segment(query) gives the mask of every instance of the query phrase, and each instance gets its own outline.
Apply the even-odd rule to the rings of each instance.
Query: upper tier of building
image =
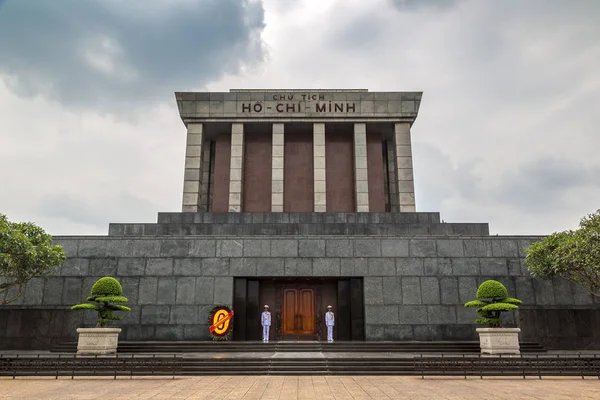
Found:
[[[228,92],[175,92],[180,115],[185,125],[191,122],[214,122],[276,120],[291,121],[307,121],[339,119],[343,121],[375,121],[408,122],[412,125],[418,114],[423,92],[369,92],[365,89],[348,89],[342,90],[316,89],[233,89]]]

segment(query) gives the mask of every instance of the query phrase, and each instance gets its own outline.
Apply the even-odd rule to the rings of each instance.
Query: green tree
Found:
[[[542,279],[551,279],[556,275],[580,285],[593,295],[600,298],[600,209],[596,212],[581,219],[578,229],[559,232],[546,237],[541,241],[533,243],[528,247],[525,262],[531,274]]]
[[[122,286],[114,277],[102,277],[91,288],[90,296],[85,299],[88,301],[94,302],[98,304],[85,303],[72,306],[71,310],[92,310],[97,312],[99,317],[96,322],[98,327],[104,327],[112,321],[121,320],[122,316],[115,316],[113,311],[132,311],[129,307],[113,303],[124,303],[129,302],[127,298],[122,296]]]
[[[0,304],[8,304],[14,301],[22,295],[26,283],[34,277],[41,277],[45,279],[58,267],[63,264],[66,258],[62,246],[52,244],[52,236],[48,234],[41,228],[32,223],[14,223],[9,221],[5,215],[0,214]]]
[[[476,320],[476,323],[485,324],[492,328],[497,328],[501,327],[501,313],[516,310],[521,301],[517,299],[508,297],[508,293],[506,287],[500,282],[493,280],[486,280],[479,287],[476,294],[476,300],[465,303],[464,307],[478,307],[477,312],[481,318]]]

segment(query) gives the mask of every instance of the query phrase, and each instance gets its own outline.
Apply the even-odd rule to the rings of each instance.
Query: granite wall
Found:
[[[475,340],[475,311],[461,306],[474,298],[478,284],[487,279],[497,279],[506,285],[510,294],[525,302],[517,319],[509,317],[507,324],[517,324],[523,327],[523,341],[541,341],[547,346],[559,345],[564,348],[583,345],[557,316],[564,310],[577,310],[580,332],[585,332],[585,320],[597,327],[598,301],[577,286],[560,279],[548,282],[531,278],[522,262],[525,248],[540,237],[504,236],[367,236],[363,235],[277,236],[144,236],[133,232],[128,235],[89,237],[56,237],[55,242],[64,246],[68,259],[57,275],[46,280],[34,279],[28,284],[24,295],[16,303],[0,308],[0,342],[2,348],[46,348],[58,342],[75,340],[76,328],[83,325],[93,326],[95,315],[81,311],[67,311],[70,305],[83,301],[94,281],[103,276],[116,276],[121,282],[133,311],[119,324],[123,329],[121,340],[208,340],[207,315],[214,304],[233,304],[233,277],[302,276],[364,277],[366,340]],[[599,346],[598,333],[588,329],[587,346]]]

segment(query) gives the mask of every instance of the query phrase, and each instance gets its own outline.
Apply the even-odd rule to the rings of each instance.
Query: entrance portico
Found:
[[[327,305],[332,305],[337,317],[334,338],[338,340],[365,340],[363,285],[363,278],[325,277],[250,277],[246,278],[234,278],[234,302],[233,307],[236,311],[236,319],[234,333],[234,340],[260,340],[260,312],[263,304],[269,304],[272,317],[272,324],[270,334],[270,340],[302,340],[317,341],[326,339],[326,331],[324,320]]]

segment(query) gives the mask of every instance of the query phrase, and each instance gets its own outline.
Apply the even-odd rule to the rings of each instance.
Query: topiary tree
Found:
[[[16,300],[21,296],[28,281],[37,277],[46,279],[60,266],[65,262],[66,257],[62,246],[53,244],[52,236],[48,234],[40,227],[32,223],[20,223],[10,222],[5,215],[0,214],[0,304],[8,304]]]
[[[98,304],[83,303],[75,305],[70,308],[73,310],[95,310],[98,314],[97,327],[104,327],[112,321],[121,320],[122,316],[114,316],[113,311],[132,311],[129,307],[113,303],[124,303],[129,302],[127,298],[122,296],[122,286],[114,277],[102,277],[92,287],[90,292],[91,296],[87,297],[86,301],[91,301]]]
[[[546,237],[542,241],[531,244],[528,248],[525,263],[531,274],[542,279],[551,279],[558,276],[580,285],[593,295],[600,298],[600,209],[596,212],[581,219],[578,229],[555,233]]]
[[[480,285],[477,291],[475,300],[465,303],[464,307],[480,307],[476,312],[482,317],[476,320],[476,323],[486,324],[491,328],[502,328],[500,316],[502,312],[512,311],[518,309],[518,305],[522,303],[519,299],[508,297],[508,292],[505,286],[500,282],[493,280],[487,280]]]

